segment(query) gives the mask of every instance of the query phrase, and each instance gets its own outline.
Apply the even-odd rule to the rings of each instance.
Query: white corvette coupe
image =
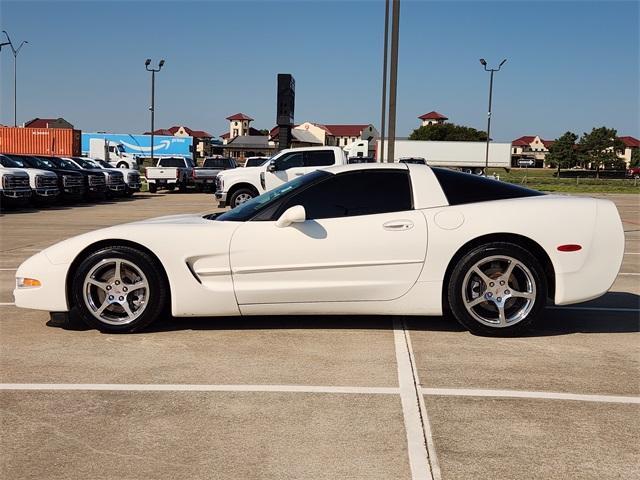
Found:
[[[403,163],[343,165],[304,175],[224,213],[168,216],[106,228],[61,241],[28,259],[17,269],[16,306],[58,312],[76,311],[87,324],[107,332],[130,332],[143,329],[169,309],[174,317],[197,316],[344,314],[441,315],[445,309],[472,332],[487,335],[514,335],[529,326],[549,298],[559,306],[585,301],[605,294],[615,280],[623,257],[624,233],[616,207],[608,200],[549,195],[498,181],[444,169]]]

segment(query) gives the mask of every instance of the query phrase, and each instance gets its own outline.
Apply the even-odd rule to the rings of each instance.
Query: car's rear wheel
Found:
[[[250,189],[245,188],[241,188],[236,191],[232,194],[229,202],[231,207],[234,208],[250,200],[256,196]]]
[[[525,249],[515,244],[503,242],[496,242],[477,247],[463,256],[454,267],[448,287],[448,297],[451,310],[456,319],[473,333],[482,335],[499,336],[506,336],[519,334],[529,327],[545,304],[547,296],[547,285],[545,273],[539,261]]]
[[[118,162],[117,164],[117,168],[129,168],[129,165],[125,162]]]
[[[150,193],[156,193],[157,191],[157,185],[154,183],[149,183],[148,185],[148,189]]]
[[[118,246],[101,249],[85,258],[76,270],[72,284],[72,292],[73,303],[85,323],[104,332],[115,333],[133,332],[143,329],[159,317],[167,303],[168,289],[165,278],[155,259],[146,253],[130,247]]]

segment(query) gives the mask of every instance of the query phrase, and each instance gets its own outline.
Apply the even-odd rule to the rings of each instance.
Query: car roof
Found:
[[[326,167],[326,171],[336,174],[351,171],[363,170],[386,169],[390,169],[405,170],[410,169],[408,165],[404,163],[358,163],[356,164],[351,164],[335,166],[327,168]]]

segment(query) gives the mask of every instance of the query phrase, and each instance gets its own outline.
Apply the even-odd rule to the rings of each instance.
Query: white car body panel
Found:
[[[487,235],[501,234],[520,235],[538,244],[547,254],[555,272],[555,303],[562,305],[588,300],[606,293],[613,283],[621,265],[624,246],[624,234],[616,206],[608,200],[547,195],[450,206],[432,170],[422,165],[357,164],[328,169],[336,173],[353,169],[386,168],[410,169],[415,209],[411,211],[331,219],[309,220],[279,229],[273,221],[253,222],[211,221],[200,215],[183,215],[157,218],[98,230],[63,241],[30,258],[19,267],[16,276],[41,279],[42,287],[15,289],[16,306],[53,311],[69,310],[65,289],[70,267],[80,252],[100,241],[111,246],[116,240],[124,240],[149,250],[157,257],[167,273],[171,294],[172,313],[176,316],[254,315],[271,314],[380,314],[441,315],[446,272],[457,252],[469,242]],[[383,228],[387,222],[411,223],[413,227],[396,231]],[[582,249],[572,252],[559,252],[557,247],[566,244],[580,244]]]
[[[426,252],[427,231],[425,218],[420,210],[367,216],[323,219],[295,224],[285,228],[277,228],[274,222],[244,222],[234,233],[230,255],[238,304],[271,303],[390,300],[406,294],[416,281],[422,269]],[[254,249],[256,237],[267,247]]]

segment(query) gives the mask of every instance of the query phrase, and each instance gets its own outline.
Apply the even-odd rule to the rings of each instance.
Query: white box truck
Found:
[[[429,166],[456,168],[473,170],[485,167],[486,142],[445,141],[395,140],[394,162],[409,158],[424,158]],[[489,148],[488,166],[494,168],[503,168],[507,170],[511,168],[511,143],[491,142]],[[376,159],[380,160],[381,141],[377,140]],[[385,141],[385,162],[388,157],[388,143]]]

